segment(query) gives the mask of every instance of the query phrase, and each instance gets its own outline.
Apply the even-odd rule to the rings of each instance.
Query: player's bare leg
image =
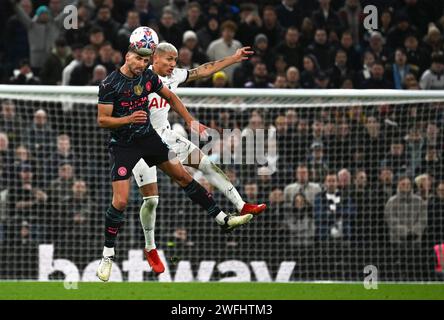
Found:
[[[112,183],[113,195],[112,204],[108,209],[105,216],[105,243],[103,251],[103,256],[97,270],[97,275],[101,281],[108,281],[111,273],[112,263],[114,259],[115,253],[114,247],[118,232],[124,221],[124,211],[127,205],[130,191],[130,179],[115,181]]]
[[[193,202],[198,204],[206,210],[224,230],[229,231],[250,221],[253,216],[250,214],[239,216],[229,216],[222,211],[220,209],[215,202],[211,194],[206,191],[199,183],[197,183],[185,169],[181,163],[180,163],[175,159],[172,161],[166,161],[158,166],[161,170],[170,176],[175,182],[179,184],[188,196]]]
[[[143,229],[146,245],[145,243],[144,254],[146,259],[154,272],[158,274],[164,272],[165,268],[162,262],[159,257],[156,247],[155,242],[154,235],[156,216],[156,210],[158,203],[158,190],[157,183],[150,183],[139,188],[144,200],[139,213],[140,219]]]
[[[209,182],[220,191],[233,203],[240,215],[251,214],[256,215],[262,213],[266,208],[266,204],[254,205],[256,204],[245,203],[239,193],[222,170],[217,166],[199,149],[195,148],[189,155],[188,158],[187,165],[192,167],[201,171]]]

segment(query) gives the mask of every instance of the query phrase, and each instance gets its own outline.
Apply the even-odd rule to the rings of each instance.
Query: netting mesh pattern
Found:
[[[156,242],[168,270],[158,278],[152,274],[143,257],[144,240],[138,213],[142,200],[134,182],[124,226],[118,237],[112,280],[135,281],[149,280],[172,281],[307,281],[319,280],[362,281],[364,267],[374,265],[383,281],[441,281],[444,249],[444,171],[442,158],[444,118],[444,103],[436,102],[386,103],[382,104],[352,103],[345,106],[302,104],[290,99],[184,96],[184,100],[198,120],[215,129],[265,130],[267,141],[265,161],[249,164],[219,163],[246,202],[269,204],[267,211],[247,225],[228,235],[221,233],[214,220],[192,203],[166,175],[158,171],[160,201],[157,209]],[[0,136],[0,279],[63,279],[67,276],[86,281],[95,280],[94,273],[103,248],[104,214],[112,198],[109,174],[108,132],[96,124],[97,108],[89,96],[63,100],[44,99],[44,94],[21,98],[19,94],[1,95]],[[226,211],[234,211],[233,205],[197,172],[189,169],[196,179],[213,194],[218,204]],[[209,155],[216,163],[227,150],[227,141],[221,140]],[[169,116],[175,130],[186,133],[187,129],[174,113]]]

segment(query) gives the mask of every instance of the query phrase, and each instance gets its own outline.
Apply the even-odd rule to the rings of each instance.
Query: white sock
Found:
[[[105,257],[114,256],[115,254],[115,252],[114,247],[110,248],[106,247],[104,247],[103,252],[103,256]]]
[[[225,223],[225,217],[227,217],[227,215],[223,212],[222,211],[217,215],[216,215],[215,219],[218,224],[220,225],[224,225]]]
[[[156,216],[156,210],[158,203],[159,196],[150,196],[148,197],[143,197],[144,201],[142,205],[139,213],[140,219],[142,225],[145,238],[145,247],[148,251],[156,248],[154,237],[154,233]]]
[[[211,162],[208,156],[204,156],[201,160],[198,169],[203,172],[205,177],[209,182],[210,184],[214,186],[224,194],[233,204],[240,213],[245,203],[242,199],[240,195],[229,179],[221,169]]]

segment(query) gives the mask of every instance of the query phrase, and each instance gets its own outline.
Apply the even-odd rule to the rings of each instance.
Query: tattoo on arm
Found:
[[[208,76],[211,74],[202,74],[202,72],[208,71],[208,69],[212,68],[218,63],[220,63],[226,60],[225,58],[224,58],[217,61],[214,61],[208,62],[196,68],[189,70],[189,76],[187,81],[191,81],[196,80],[202,77]]]

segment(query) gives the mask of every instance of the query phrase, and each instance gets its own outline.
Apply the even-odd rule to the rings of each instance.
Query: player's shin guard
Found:
[[[105,247],[110,248],[114,247],[118,232],[124,221],[124,216],[123,211],[118,210],[111,204],[105,215]]]
[[[210,215],[214,218],[218,217],[218,224],[221,217],[221,212],[225,216],[213,199],[212,194],[208,192],[198,183],[194,179],[190,184],[184,187],[183,189],[187,195],[193,202],[198,204],[206,210],[207,210]]]
[[[222,192],[234,205],[239,212],[241,211],[245,203],[236,189],[222,170],[213,163],[209,159],[206,155],[201,159],[199,166],[199,170],[203,172],[206,178],[210,183],[212,185]]]
[[[154,232],[156,217],[156,209],[158,205],[159,196],[149,196],[143,198],[144,200],[139,213],[140,219],[142,225],[146,243],[145,248],[149,251],[156,248],[154,237]]]

